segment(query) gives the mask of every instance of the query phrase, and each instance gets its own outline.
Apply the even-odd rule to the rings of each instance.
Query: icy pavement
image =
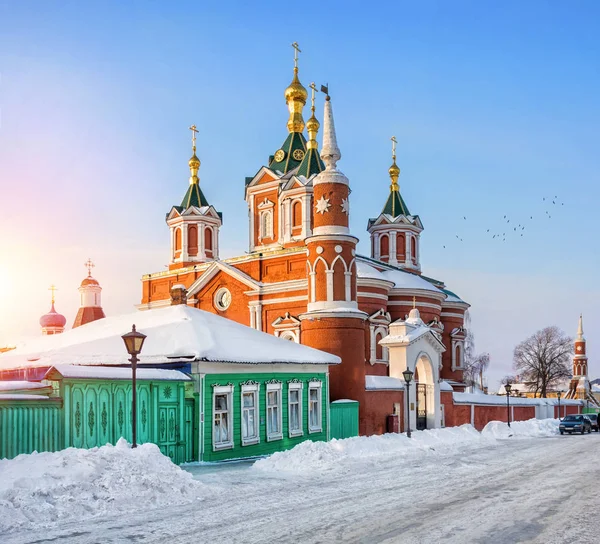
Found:
[[[127,513],[77,522],[70,522],[0,535],[1,544],[35,544],[45,542],[103,543],[142,542],[264,542],[467,543],[594,543],[600,541],[600,502],[596,496],[600,472],[600,437],[596,432],[591,435],[497,440],[495,436],[505,436],[503,428],[490,429],[482,435],[465,428],[451,431],[441,441],[430,435],[415,436],[417,443],[403,447],[381,436],[371,446],[366,438],[308,447],[293,455],[286,453],[254,465],[230,465],[218,470],[193,469],[200,484],[198,501],[158,507],[137,501]],[[454,433],[465,433],[463,443],[448,437]],[[552,425],[539,433],[553,434]]]

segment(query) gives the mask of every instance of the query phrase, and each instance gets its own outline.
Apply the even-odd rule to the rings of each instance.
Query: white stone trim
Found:
[[[358,292],[357,295],[358,298],[372,298],[377,299],[388,302],[388,298],[387,295],[369,292]]]
[[[259,396],[260,392],[260,384],[256,383],[256,384],[241,384],[240,401],[240,433],[242,446],[254,445],[260,443],[260,400]],[[252,437],[244,438],[243,433],[243,420],[246,409],[244,406],[244,393],[253,393],[254,399],[254,418],[256,434]]]
[[[464,319],[464,315],[462,314],[453,313],[449,312],[444,312],[442,311],[440,315],[440,317],[453,317],[457,318]]]
[[[213,387],[212,396],[212,415],[211,428],[213,451],[220,451],[226,449],[234,449],[233,426],[234,419],[233,400],[234,385],[227,385],[225,386],[217,386]],[[219,442],[215,440],[216,401],[217,395],[227,395],[227,402],[228,436],[228,440]]]
[[[290,438],[298,437],[304,435],[303,414],[303,392],[304,382],[293,382],[288,384],[288,433]],[[294,390],[299,392],[299,400],[298,404],[299,414],[299,419],[300,429],[292,431],[290,424],[291,418],[291,411],[290,392]]]
[[[308,388],[308,400],[307,404],[308,414],[308,430],[309,434],[317,433],[322,432],[322,382],[310,381]],[[317,390],[317,405],[318,425],[311,425],[311,390]]]
[[[282,394],[283,390],[282,383],[266,383],[265,402],[266,426],[266,439],[268,442],[283,439],[282,418]],[[276,406],[277,407],[278,423],[278,432],[269,432],[269,393],[274,391],[278,391],[277,400],[278,402]]]

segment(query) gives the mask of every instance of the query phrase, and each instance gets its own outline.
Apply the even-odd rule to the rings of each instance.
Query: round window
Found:
[[[230,291],[227,288],[223,287],[217,290],[215,294],[214,300],[216,308],[221,311],[225,310],[230,306],[232,298]]]

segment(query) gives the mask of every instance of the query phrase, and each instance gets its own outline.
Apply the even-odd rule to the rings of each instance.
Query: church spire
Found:
[[[302,115],[302,111],[307,99],[308,95],[306,88],[300,82],[298,76],[298,53],[301,51],[297,42],[293,42],[292,46],[294,49],[294,74],[292,82],[286,89],[284,94],[290,114],[287,126],[290,133],[303,131],[305,125]]]
[[[318,151],[318,143],[316,139],[320,125],[315,115],[315,99],[316,87],[314,82],[311,82],[310,88],[312,92],[311,101],[311,110],[312,114],[306,124],[306,126],[309,136],[309,140],[307,144],[307,150],[297,172],[297,176],[302,176],[309,178],[313,175],[319,173],[325,168]]]
[[[323,143],[321,153],[321,157],[326,166],[326,170],[336,170],[337,163],[341,158],[341,153],[338,146],[330,97],[327,93],[324,110],[323,133]]]
[[[583,321],[582,314],[580,314],[578,327],[577,338],[578,341],[585,341],[583,327]]]
[[[189,159],[188,163],[190,170],[189,187],[182,201],[181,206],[183,209],[187,209],[193,206],[200,208],[209,205],[200,188],[198,174],[200,166],[200,161],[196,154],[196,135],[198,132],[196,125],[193,125],[188,128],[192,133],[192,157]]]
[[[410,213],[401,195],[398,180],[400,173],[400,169],[396,163],[396,148],[397,140],[395,136],[391,137],[392,145],[392,156],[393,162],[388,171],[391,180],[390,189],[390,193],[382,211],[382,213],[389,215],[393,218],[397,217],[401,215],[410,216]]]

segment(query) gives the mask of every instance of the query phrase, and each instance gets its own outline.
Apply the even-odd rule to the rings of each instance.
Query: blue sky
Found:
[[[352,181],[351,225],[363,253],[368,253],[367,218],[377,216],[387,197],[391,135],[397,135],[401,190],[410,210],[423,219],[422,260],[424,274],[440,278],[470,303],[478,350],[491,352],[493,381],[510,372],[513,345],[544,326],[556,324],[573,335],[579,313],[584,312],[592,377],[600,376],[599,302],[597,242],[600,232],[596,211],[600,165],[596,131],[600,125],[599,8],[596,2],[396,2],[385,5],[345,2],[290,7],[281,3],[126,2],[0,2],[0,280],[0,344],[38,331],[37,318],[48,309],[48,284],[58,284],[57,307],[72,321],[78,307],[77,285],[85,273],[83,263],[90,255],[96,262],[106,313],[124,312],[141,299],[140,275],[162,269],[168,258],[168,237],[164,217],[171,205],[179,202],[187,187],[190,124],[197,124],[201,182],[207,198],[224,214],[221,242],[223,257],[247,250],[247,209],[243,197],[244,176],[252,176],[285,139],[287,114],[282,92],[292,78],[293,40],[301,43],[300,76],[304,84],[329,82],[343,158],[339,165]],[[523,237],[511,234],[502,216],[526,227]],[[507,232],[506,241],[492,240],[487,231]]]

